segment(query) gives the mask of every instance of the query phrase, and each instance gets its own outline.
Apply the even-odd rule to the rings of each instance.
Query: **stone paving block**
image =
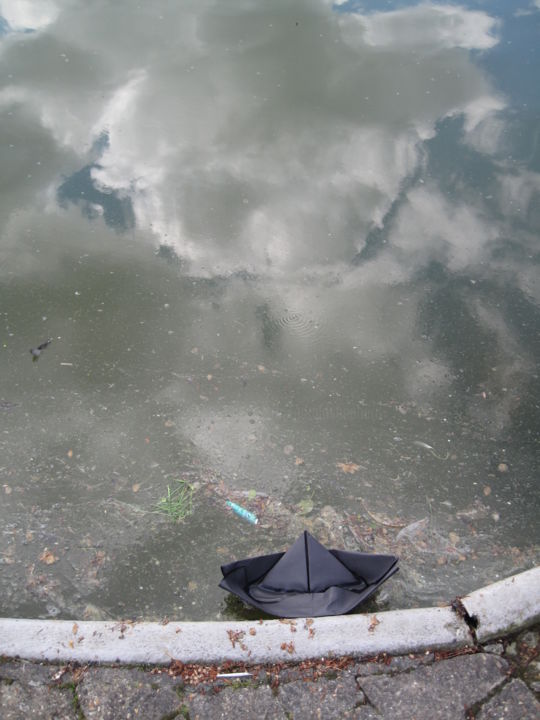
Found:
[[[144,718],[144,720],[160,720],[165,716],[179,710],[181,701],[175,689],[173,680],[163,676],[156,678],[148,673],[134,669],[90,668],[77,687],[80,706],[86,720],[117,720],[127,718]]]
[[[518,679],[513,680],[483,706],[477,716],[477,720],[533,720],[540,717],[540,704],[524,683]]]
[[[494,655],[480,653],[473,655],[465,655],[437,662],[430,666],[421,667],[406,673],[391,676],[385,675],[358,678],[359,685],[365,693],[369,702],[387,718],[398,718],[402,720],[459,720],[465,717],[465,708],[482,700],[505,679],[505,672],[508,666],[504,660]]]
[[[434,661],[434,654],[430,652],[418,657],[398,656],[390,657],[387,663],[383,662],[379,662],[369,663],[370,662],[358,663],[355,667],[355,672],[357,676],[366,676],[397,673],[413,669],[414,668],[433,663]]]
[[[45,685],[31,685],[15,681],[9,684],[5,682],[0,682],[0,719],[5,720],[77,720],[78,716],[73,704],[73,693],[68,689],[50,688]]]
[[[328,679],[322,678],[314,682],[298,680],[279,686],[278,698],[285,711],[291,715],[294,720],[310,720],[314,718],[321,718],[321,720],[338,720],[352,717],[357,705],[365,702],[365,696],[359,689],[354,676],[347,675],[336,679]]]
[[[0,664],[0,680],[16,680],[32,686],[41,685],[48,685],[52,680],[55,673],[59,670],[60,666],[46,665],[24,661],[9,661]]]
[[[255,688],[226,689],[217,694],[198,695],[195,693],[191,696],[186,697],[183,704],[187,707],[190,720],[239,720],[257,718],[257,720],[288,720],[284,710],[269,687],[263,686]]]

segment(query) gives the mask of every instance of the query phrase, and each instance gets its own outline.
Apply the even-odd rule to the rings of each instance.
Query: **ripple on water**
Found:
[[[278,318],[276,322],[280,329],[284,330],[294,336],[312,342],[317,342],[321,340],[323,336],[321,323],[311,318],[300,312],[292,311],[287,311],[285,314]]]

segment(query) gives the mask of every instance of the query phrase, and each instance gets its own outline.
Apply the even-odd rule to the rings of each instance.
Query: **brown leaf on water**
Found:
[[[297,467],[298,466],[304,465],[304,459],[300,458],[301,457],[296,457],[294,463]]]
[[[58,557],[56,556],[50,551],[46,548],[45,548],[39,558],[40,561],[48,565],[53,564],[58,561]]]
[[[194,592],[196,589],[197,591],[198,586],[197,582],[193,581],[189,581],[187,587],[189,592]]]
[[[139,491],[141,485],[139,484],[141,483],[136,483],[132,486],[132,490],[135,494],[136,493]]]
[[[485,496],[489,496],[490,495],[492,491],[490,486],[486,485],[483,489],[483,493]]]
[[[360,468],[360,466],[354,463],[351,463],[339,462],[335,465],[345,473],[349,474],[353,474],[357,472]]]
[[[77,623],[74,623],[72,627],[72,632],[73,634],[77,634],[79,628]]]
[[[12,492],[12,488],[8,484],[4,484],[3,486],[5,494],[10,495]]]
[[[370,621],[370,623],[368,629],[369,632],[374,632],[376,628],[380,623],[376,615],[373,615]]]
[[[67,456],[70,458],[74,457],[73,456],[73,450],[71,449],[69,449],[67,453]]]
[[[256,634],[256,630],[255,628],[251,628],[249,629],[249,633],[251,636],[255,636]]]

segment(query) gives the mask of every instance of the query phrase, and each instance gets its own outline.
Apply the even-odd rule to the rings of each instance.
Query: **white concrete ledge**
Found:
[[[171,622],[166,625],[152,622],[129,623],[10,619],[0,620],[0,655],[36,660],[59,661],[141,663],[169,663],[173,658],[185,662],[215,663],[231,660],[247,664],[298,660],[310,658],[346,655],[361,656],[385,652],[396,654],[420,651],[427,647],[452,648],[470,644],[472,640],[465,623],[449,608],[427,608],[373,614],[279,621],[231,622]]]
[[[369,656],[381,653],[402,654],[430,649],[457,648],[472,644],[474,640],[465,621],[448,606],[385,612],[373,614],[290,620],[210,622],[170,622],[166,625],[153,622],[103,622],[13,619],[0,619],[0,656],[46,661],[166,664],[174,659],[184,662],[218,663],[230,660],[243,664],[266,663],[345,655]],[[468,614],[477,620],[476,636],[480,642],[509,633],[540,621],[540,566],[481,589],[463,598],[462,602]]]
[[[470,617],[477,623],[476,634],[478,642],[483,642],[495,637],[505,635],[540,621],[540,566],[495,583],[471,593],[462,598],[462,603]]]

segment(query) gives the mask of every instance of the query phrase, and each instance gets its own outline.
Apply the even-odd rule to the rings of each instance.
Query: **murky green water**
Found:
[[[241,612],[217,587],[221,562],[285,548],[305,527],[332,547],[398,553],[402,571],[378,593],[378,608],[433,604],[538,563],[540,261],[540,6],[530,1],[459,4],[287,2],[153,2],[53,0],[1,0],[0,5],[0,515],[0,603],[3,616],[220,618]],[[194,485],[193,513],[180,524],[152,511],[178,479]],[[253,527],[225,508],[228,497],[257,513],[261,523]],[[49,338],[53,340],[35,361],[29,351]]]

